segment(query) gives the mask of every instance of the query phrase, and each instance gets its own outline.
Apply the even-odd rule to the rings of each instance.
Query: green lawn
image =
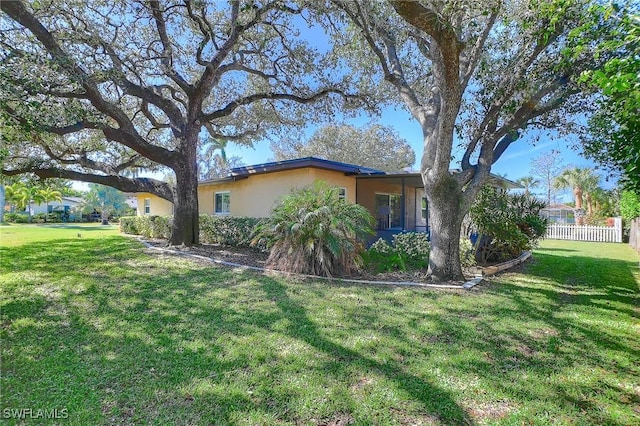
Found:
[[[119,231],[118,225],[110,225],[106,226],[98,223],[81,223],[65,224],[58,223],[54,224],[2,224],[0,227],[0,245],[5,246],[13,246],[36,242],[43,242],[49,240],[58,240],[72,238],[81,238],[90,236],[93,238],[118,235]]]
[[[149,255],[135,239],[102,235],[99,230],[75,231],[67,238],[41,233],[41,241],[7,246],[6,231],[21,233],[23,227],[2,227],[0,291],[2,358],[0,415],[6,419],[7,408],[66,410],[62,424],[219,424],[223,425],[314,424],[330,425],[413,424],[639,424],[640,416],[639,256],[625,245],[560,242],[545,242],[523,272],[503,274],[469,292],[341,285],[324,282],[289,280],[200,264],[176,257]]]

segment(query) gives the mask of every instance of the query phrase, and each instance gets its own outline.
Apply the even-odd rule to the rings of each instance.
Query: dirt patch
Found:
[[[269,254],[250,247],[244,247],[228,246],[216,244],[203,244],[196,246],[189,247],[177,246],[168,246],[166,240],[159,240],[145,240],[146,243],[154,247],[172,251],[197,255],[220,261],[228,262],[244,266],[262,268],[266,268],[266,261]],[[354,280],[396,283],[417,283],[445,285],[462,286],[463,281],[438,282],[431,281],[425,271],[414,272],[407,272],[397,271],[375,274],[368,271],[364,271],[360,273],[348,276],[339,276],[333,277]]]
[[[249,247],[233,247],[216,244],[204,244],[190,247],[168,246],[166,240],[147,240],[147,243],[154,247],[166,249],[184,253],[188,253],[245,266],[264,268],[268,254]]]
[[[329,419],[323,419],[316,424],[323,426],[345,426],[350,425],[354,423],[354,418],[350,414],[344,413],[337,413]]]

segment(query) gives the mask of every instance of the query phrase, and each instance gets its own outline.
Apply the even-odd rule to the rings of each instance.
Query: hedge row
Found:
[[[255,227],[260,223],[260,219],[245,217],[240,217],[200,215],[200,242],[207,244],[221,244],[233,246],[250,246]],[[120,231],[127,234],[139,235],[149,238],[169,239],[171,232],[172,220],[172,216],[145,216],[143,217],[131,216],[120,218]]]

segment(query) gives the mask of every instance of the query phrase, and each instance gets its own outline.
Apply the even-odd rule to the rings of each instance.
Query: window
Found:
[[[375,202],[377,225],[377,229],[382,230],[392,228],[401,228],[401,196],[398,194],[375,194]]]
[[[144,201],[144,213],[145,215],[149,215],[150,213],[150,198],[145,198]]]
[[[215,193],[214,204],[214,214],[230,214],[230,191],[220,192]]]
[[[421,215],[423,222],[428,223],[428,212],[427,201],[426,197],[422,197],[421,202]]]
[[[346,187],[339,187],[338,190],[338,197],[341,199],[346,201],[346,195],[347,191]]]

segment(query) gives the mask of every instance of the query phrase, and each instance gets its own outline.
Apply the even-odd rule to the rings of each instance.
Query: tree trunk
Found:
[[[463,215],[460,209],[462,198],[462,193],[456,180],[448,175],[432,182],[425,183],[425,192],[429,203],[430,237],[431,246],[430,250],[428,275],[435,281],[464,280],[460,263],[459,242]]]
[[[574,190],[575,204],[577,213],[576,222],[577,225],[584,225],[584,221],[582,203],[582,198],[583,192],[581,188],[579,187],[575,187]]]
[[[105,204],[103,203],[101,206],[101,224],[104,225],[108,225],[108,217],[109,215]]]
[[[197,137],[197,133],[193,133],[190,138],[183,143],[182,149],[184,156],[184,162],[178,165],[174,169],[176,176],[176,183],[174,197],[174,204],[173,221],[171,237],[169,241],[169,245],[181,245],[190,246],[199,244],[199,222],[198,189],[197,156],[196,158]]]
[[[593,201],[589,192],[587,192],[585,197],[586,199],[587,204],[587,208],[588,216],[592,217],[594,209],[593,208]]]
[[[6,200],[5,197],[5,187],[4,183],[0,183],[0,223],[4,223],[4,214],[5,210],[4,209]]]

